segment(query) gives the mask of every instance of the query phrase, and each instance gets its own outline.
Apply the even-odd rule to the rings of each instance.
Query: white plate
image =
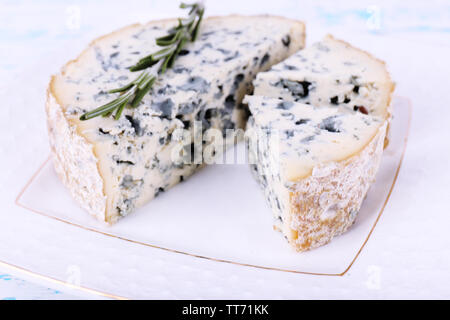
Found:
[[[50,161],[46,161],[24,186],[15,203],[22,208],[15,218],[27,235],[20,244],[13,244],[19,250],[7,250],[0,257],[4,262],[59,281],[117,296],[133,298],[211,298],[270,297],[270,286],[276,287],[280,282],[289,285],[306,277],[316,277],[320,275],[341,276],[346,274],[364,247],[385,207],[400,169],[408,135],[411,107],[407,99],[396,97],[393,102],[394,114],[389,145],[384,154],[377,180],[371,188],[355,223],[349,231],[325,246],[305,253],[295,253],[279,233],[273,231],[271,213],[247,165],[216,165],[205,168],[185,182],[173,188],[117,224],[111,227],[98,223],[76,205],[58,179]],[[251,285],[261,286],[262,280],[267,292],[257,292]],[[289,296],[289,290],[285,290],[283,296]],[[8,230],[14,238],[14,229]],[[229,286],[230,281],[240,285]]]

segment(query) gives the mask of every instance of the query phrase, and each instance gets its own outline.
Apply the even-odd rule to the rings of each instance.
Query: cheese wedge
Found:
[[[258,72],[264,71],[301,49],[304,44],[304,26],[301,22],[273,16],[227,16],[208,18],[203,21],[197,41],[190,43],[182,50],[173,67],[157,80],[152,89],[137,109],[125,109],[120,120],[116,121],[111,117],[99,117],[86,121],[78,120],[82,114],[112,100],[116,96],[105,93],[109,90],[122,86],[134,79],[140,73],[133,73],[126,69],[144,56],[157,50],[155,39],[166,34],[178,21],[174,19],[151,22],[145,25],[132,25],[95,40],[77,59],[66,64],[60,73],[52,77],[48,90],[46,107],[50,142],[56,171],[77,202],[92,215],[102,221],[113,223],[189,176],[203,164],[173,161],[174,148],[184,149],[183,157],[197,152],[192,142],[195,137],[211,127],[221,130],[244,127],[249,112],[241,105],[242,97],[252,90],[252,81]],[[185,129],[193,132],[191,140],[179,142],[171,135],[178,129]],[[201,130],[194,132],[193,127],[195,121],[202,124]]]
[[[300,252],[320,246],[330,241],[333,237],[342,233],[353,223],[367,192],[377,173],[382,155],[387,122],[384,118],[364,114],[360,112],[342,112],[336,107],[317,107],[295,102],[259,96],[247,96],[244,101],[248,103],[252,115],[249,120],[247,129],[249,160],[254,175],[261,186],[274,215],[274,227],[283,233],[293,247]]]
[[[288,101],[293,101],[320,106],[336,107],[343,111],[359,111],[363,113],[375,115],[389,120],[391,116],[390,103],[394,85],[386,68],[385,63],[375,58],[368,53],[356,48],[345,42],[328,35],[322,40],[305,49],[298,52],[289,58],[274,66],[269,71],[259,73],[254,83],[254,94],[259,95],[279,98]]]

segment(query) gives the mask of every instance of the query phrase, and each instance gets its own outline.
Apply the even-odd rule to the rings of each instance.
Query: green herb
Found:
[[[133,66],[128,69],[133,72],[144,70],[151,67],[157,68],[159,74],[163,74],[167,69],[172,67],[176,58],[186,43],[195,41],[197,37],[204,12],[204,7],[202,3],[185,4],[181,3],[180,8],[186,8],[190,9],[189,14],[187,18],[179,18],[177,26],[169,30],[167,35],[156,39],[156,45],[164,48],[141,59]],[[80,117],[80,120],[88,120],[101,115],[105,117],[112,115],[114,112],[114,119],[119,119],[125,107],[130,108],[135,108],[139,105],[143,98],[150,90],[156,79],[156,76],[145,70],[134,80],[128,84],[122,87],[108,91],[110,93],[120,93],[119,97],[114,100],[91,111],[87,112]]]

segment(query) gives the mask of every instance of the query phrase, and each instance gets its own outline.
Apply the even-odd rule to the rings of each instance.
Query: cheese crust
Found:
[[[345,232],[353,223],[370,186],[374,182],[376,174],[380,165],[383,151],[384,140],[386,135],[387,121],[379,128],[377,133],[359,153],[343,161],[327,163],[316,166],[310,176],[292,184],[289,189],[290,213],[282,226],[284,233],[293,247],[298,251],[310,250],[328,243],[332,238]]]
[[[51,81],[47,94],[46,108],[48,133],[53,161],[56,172],[63,183],[68,189],[72,196],[80,205],[85,210],[100,221],[106,222],[106,197],[103,190],[103,180],[97,166],[98,160],[94,152],[93,145],[77,132],[77,128],[69,123],[64,114],[60,105],[52,93],[52,83]]]

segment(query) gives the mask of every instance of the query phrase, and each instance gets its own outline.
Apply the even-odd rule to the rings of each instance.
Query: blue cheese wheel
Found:
[[[342,233],[353,223],[365,196],[378,170],[382,155],[387,122],[382,116],[366,115],[360,112],[343,112],[334,107],[317,107],[295,102],[260,96],[247,96],[244,101],[248,104],[252,114],[247,126],[249,160],[253,173],[263,190],[274,215],[274,227],[281,231],[296,250],[303,251],[320,246],[330,241],[333,237]]]
[[[197,163],[181,164],[173,162],[172,151],[181,144],[173,139],[172,134],[178,129],[192,130],[193,121],[201,122],[203,130],[213,127],[223,132],[227,129],[242,128],[245,124],[248,113],[241,103],[243,96],[251,91],[254,78],[258,72],[265,71],[302,48],[304,44],[304,26],[301,22],[273,16],[228,16],[208,18],[203,21],[197,41],[187,44],[176,60],[174,66],[158,79],[139,107],[135,109],[125,109],[120,120],[116,121],[110,117],[99,117],[86,121],[78,120],[82,114],[112,100],[116,96],[105,93],[109,90],[123,86],[139,75],[127,70],[142,57],[157,50],[155,39],[166,34],[178,22],[174,19],[151,22],[145,25],[132,25],[95,40],[77,59],[66,64],[60,73],[52,77],[48,90],[46,107],[49,136],[56,171],[77,202],[92,215],[102,221],[113,223],[189,176],[202,164]],[[183,147],[188,153],[192,151],[192,144],[189,140]]]

